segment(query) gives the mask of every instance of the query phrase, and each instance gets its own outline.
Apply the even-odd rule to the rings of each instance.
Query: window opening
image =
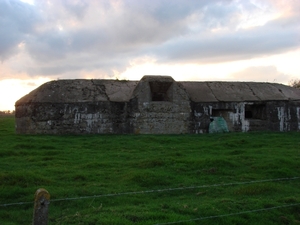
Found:
[[[246,110],[245,113],[245,117],[246,119],[250,119],[254,117],[253,116],[252,111]]]
[[[168,91],[169,91],[169,89],[172,84],[172,82],[166,82],[152,81],[154,82],[149,82],[150,87],[151,91],[151,100],[154,101],[171,101],[171,98]]]
[[[246,104],[245,107],[245,118],[248,119],[253,119],[266,120],[267,115],[266,112],[266,105],[264,104]]]
[[[224,117],[228,117],[228,115],[232,112],[234,112],[230,109],[212,109],[212,116],[215,117],[221,117],[219,116]]]
[[[152,92],[152,101],[166,101],[167,99],[165,95],[165,93],[158,93],[154,92],[153,94]]]

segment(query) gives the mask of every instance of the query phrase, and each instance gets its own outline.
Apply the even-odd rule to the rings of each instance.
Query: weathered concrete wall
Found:
[[[104,134],[108,133],[117,134],[131,133],[150,134],[157,134],[204,133],[208,132],[211,117],[221,116],[226,120],[229,131],[243,132],[263,130],[278,131],[300,131],[300,91],[284,85],[264,83],[214,82],[175,82],[171,76],[145,76],[139,81],[91,80],[63,80],[48,82],[16,102],[16,132],[31,134],[88,134],[93,133]]]
[[[221,116],[226,120],[229,130],[238,132],[257,131],[300,131],[300,110],[299,101],[267,101],[263,102],[242,102],[220,103],[222,102],[214,103],[193,103],[192,106],[194,125],[194,133],[203,133],[207,132],[210,123],[209,118],[212,116]]]
[[[34,133],[39,134],[43,133],[54,134],[68,134],[107,133],[132,133],[133,128],[130,126],[130,122],[128,119],[128,103],[122,102],[88,102],[86,103],[72,103],[68,104],[60,103],[56,103],[55,105],[46,103],[35,104],[35,103],[23,106],[17,106],[16,111],[16,127],[17,133]]]
[[[17,133],[29,133],[38,134],[42,133],[57,134],[73,133],[74,134],[97,133],[133,133],[128,118],[128,105],[134,89],[138,82],[132,81],[96,80],[60,80],[50,82],[43,85],[29,94],[25,96],[16,103],[16,129]]]

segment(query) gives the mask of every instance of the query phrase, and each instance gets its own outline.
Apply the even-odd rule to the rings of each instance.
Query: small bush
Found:
[[[294,79],[296,80],[291,80],[289,83],[289,85],[295,88],[296,88],[300,89],[300,79]]]

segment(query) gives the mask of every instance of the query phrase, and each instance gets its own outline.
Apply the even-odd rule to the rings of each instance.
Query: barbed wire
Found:
[[[294,180],[300,179],[300,177],[291,177],[289,178],[280,178],[272,179],[258,180],[241,182],[223,183],[208,185],[192,186],[184,187],[170,188],[162,189],[150,190],[140,191],[126,192],[116,193],[106,194],[87,196],[75,197],[67,198],[53,199],[49,202],[70,201],[97,198],[106,197],[110,197],[126,195],[143,194],[151,193],[164,192],[170,191],[187,190],[202,188],[218,187],[225,186],[241,185],[248,184],[262,183],[269,182],[281,181]],[[18,203],[14,203],[0,204],[0,207],[4,207],[18,205],[33,204],[33,202],[16,202]]]
[[[201,220],[210,219],[226,217],[231,216],[239,215],[243,214],[259,212],[272,210],[281,208],[285,208],[289,207],[296,206],[300,205],[300,203],[293,203],[295,204],[284,205],[267,208],[258,209],[245,211],[234,213],[225,214],[212,216],[203,217],[186,220],[177,221],[164,223],[154,224],[157,225],[168,225],[181,223],[197,221]]]
[[[238,185],[247,184],[261,183],[268,182],[280,181],[289,180],[295,180],[300,178],[300,177],[294,177],[290,178],[282,178],[272,179],[262,180],[252,181],[242,182],[238,182],[219,184],[207,185],[195,186],[183,187],[171,188],[161,189],[151,190],[139,191],[131,192],[115,193],[98,195],[90,196],[86,196],[70,198],[66,198],[50,200],[50,202],[66,201],[71,200],[76,200],[93,198],[108,197],[119,196],[124,195],[143,194],[161,192],[172,191],[185,190],[203,188],[226,186]]]
[[[13,203],[1,204],[0,207],[5,207],[9,206],[20,205],[33,204],[33,200],[32,202],[21,202]]]

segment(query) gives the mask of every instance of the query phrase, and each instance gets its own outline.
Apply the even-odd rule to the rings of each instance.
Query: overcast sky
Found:
[[[0,0],[0,110],[13,109],[15,101],[41,84],[50,80],[83,78],[92,79],[101,78],[138,80],[144,75],[170,75],[176,80],[191,80],[202,81],[209,80],[275,82],[287,84],[291,79],[300,79],[300,0],[294,0],[110,0]]]

